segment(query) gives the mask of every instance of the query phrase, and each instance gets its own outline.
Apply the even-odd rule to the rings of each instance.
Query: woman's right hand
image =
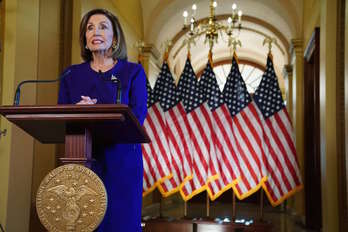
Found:
[[[79,105],[88,104],[95,104],[97,103],[97,99],[92,99],[88,96],[81,96],[81,100],[77,103],[75,103]]]

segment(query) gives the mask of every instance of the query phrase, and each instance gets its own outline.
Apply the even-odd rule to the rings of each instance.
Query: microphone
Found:
[[[117,91],[116,102],[117,104],[121,104],[121,100],[122,92],[121,82],[120,79],[113,75],[112,74],[111,78],[109,78],[111,79],[106,81],[110,81],[116,85],[117,85]],[[104,75],[104,73],[100,70],[98,71],[100,78],[101,76],[103,80],[105,80]]]
[[[113,75],[112,74],[111,79],[112,83],[115,83],[117,86],[117,98],[116,102],[117,104],[121,104],[121,100],[122,90],[121,83],[120,79]]]
[[[17,86],[14,98],[13,106],[18,106],[20,101],[20,89],[23,84],[30,83],[51,83],[59,81],[69,74],[71,71],[69,68],[67,71],[62,74],[59,78],[52,80],[27,80],[20,82]]]

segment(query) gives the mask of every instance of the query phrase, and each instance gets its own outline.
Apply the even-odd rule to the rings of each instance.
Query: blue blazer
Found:
[[[132,232],[141,231],[142,186],[143,176],[143,167],[142,154],[140,144],[119,144],[103,145],[93,144],[93,156],[96,161],[92,166],[92,168],[102,180],[106,188],[108,196],[108,204],[106,214],[98,230],[103,232],[112,231]],[[113,75],[120,79],[122,88],[121,104],[128,104],[141,124],[144,122],[147,112],[147,105],[146,76],[144,71],[141,65],[122,60],[118,60],[117,64],[111,69],[104,73],[100,73],[93,70],[90,66],[89,62],[71,66],[64,72],[71,71],[61,80],[59,92],[58,104],[75,104],[81,100],[81,96],[87,96],[97,99],[97,104],[111,104],[116,103],[117,93],[117,86],[109,80]]]

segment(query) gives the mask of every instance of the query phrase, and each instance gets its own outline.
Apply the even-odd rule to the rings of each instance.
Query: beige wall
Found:
[[[304,126],[304,86],[304,51],[315,28],[320,25],[320,1],[314,0],[303,0],[303,35],[299,38],[292,40],[293,52],[291,60],[291,64],[293,65],[293,78],[289,81],[292,81],[292,91],[291,96],[292,110],[289,112],[293,122],[295,133],[295,138],[297,153],[303,179],[304,180]],[[304,190],[301,191],[292,198],[288,200],[288,207],[295,211],[297,215],[301,217],[304,223],[305,211],[305,207]]]
[[[0,140],[0,184],[1,188],[0,195],[0,221],[5,227],[6,231],[27,231],[29,226],[31,180],[33,153],[33,140],[26,134],[14,126],[10,125],[5,119],[1,118],[1,126],[3,130],[5,127],[8,131],[8,135]],[[2,95],[2,104],[8,105],[12,103],[14,91],[14,86],[24,79],[37,79],[37,73],[38,41],[39,4],[39,0],[13,0],[5,2],[5,16],[4,27],[5,31],[3,56],[5,57],[1,76],[3,76]],[[22,104],[34,104],[36,97],[36,89],[32,87],[27,86],[22,88]]]
[[[303,3],[304,5],[303,10],[304,8],[303,15],[303,35],[304,47],[306,47],[313,32],[315,27],[319,27],[320,25],[320,1],[316,0],[304,0]]]
[[[338,231],[339,227],[338,204],[338,175],[336,128],[337,123],[336,96],[337,89],[336,82],[336,52],[337,46],[336,42],[337,24],[337,0],[330,1],[326,0],[317,1],[315,0],[304,0],[303,34],[304,48],[306,47],[313,32],[315,27],[320,27],[320,101],[321,157],[322,205],[323,231],[327,232]],[[295,120],[295,127],[298,120],[299,111],[302,103],[297,94],[299,88],[303,87],[303,82],[299,82],[294,79],[294,100],[294,109],[293,116]],[[304,201],[297,196],[295,199],[294,208],[301,215],[301,209],[304,209]],[[294,74],[298,73],[295,67]],[[298,140],[298,130],[296,134]]]
[[[117,15],[124,20],[125,24],[127,24],[126,28],[127,27],[131,28],[134,33],[135,33],[137,37],[142,38],[144,34],[143,23],[142,7],[141,6],[140,0],[112,0],[110,1],[114,4],[113,5],[117,10]]]
[[[38,74],[37,78],[41,80],[55,79],[59,76],[61,59],[60,54],[60,44],[61,39],[60,37],[61,25],[60,21],[62,0],[40,0],[39,14],[40,20],[39,19],[38,51],[37,70]],[[42,144],[34,139],[34,151],[32,173],[31,209],[30,226],[30,231],[39,231],[40,224],[36,215],[36,208],[35,203],[37,190],[42,180],[47,174],[50,171],[56,167],[56,148],[55,144]],[[57,101],[58,87],[59,87],[58,83],[50,84],[41,84],[37,86],[36,104],[41,105],[55,105]]]
[[[321,167],[322,201],[323,223],[323,231],[325,232],[338,231],[339,227],[338,202],[338,174],[337,151],[336,128],[337,123],[336,94],[337,88],[336,84],[337,80],[336,73],[336,52],[337,46],[336,42],[337,24],[337,0],[321,0],[320,16],[320,103],[320,122],[321,144],[320,148],[321,152]]]

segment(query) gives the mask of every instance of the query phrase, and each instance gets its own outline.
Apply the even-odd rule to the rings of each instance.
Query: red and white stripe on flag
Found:
[[[265,120],[264,128],[266,148],[267,153],[266,162],[266,166],[268,174],[267,180],[263,186],[270,201],[273,206],[279,205],[281,203],[287,198],[296,192],[302,189],[301,176],[296,154],[296,152],[292,132],[292,125],[285,107],[283,109]]]
[[[263,137],[261,121],[255,103],[253,103],[244,81],[239,70],[236,53],[233,55],[231,71],[227,79],[223,92],[225,102],[229,109],[232,119],[232,133],[231,142],[234,150],[238,157],[240,168],[241,177],[238,183],[233,188],[236,195],[240,200],[249,196],[260,188],[265,178],[263,159],[264,152],[263,147]]]
[[[287,198],[302,188],[300,171],[297,159],[295,146],[293,141],[292,126],[283,100],[281,91],[279,87],[278,80],[274,70],[272,57],[268,55],[266,69],[260,84],[254,94],[254,100],[257,105],[261,116],[263,128],[263,137],[265,144],[264,148],[265,152],[265,157],[264,159],[267,172],[267,181],[262,185],[272,205],[275,206],[281,203]]]
[[[235,185],[240,177],[240,167],[238,158],[233,146],[231,138],[233,137],[232,126],[232,119],[229,112],[228,107],[224,104],[212,111],[212,116],[214,142],[217,158],[220,165],[220,171],[219,169],[220,178],[209,183],[208,186],[208,192],[211,200],[217,199],[222,193],[235,186]]]
[[[167,196],[179,190],[179,187],[188,179],[192,177],[191,164],[191,151],[188,121],[187,120],[185,111],[180,99],[180,95],[176,87],[168,65],[166,61],[162,64],[162,68],[154,88],[154,92],[156,97],[159,101],[165,116],[166,131],[171,158],[171,168],[173,175],[173,177],[159,185],[159,189],[163,196]]]
[[[180,191],[183,198],[186,201],[190,199],[195,195],[207,189],[208,183],[218,178],[219,176],[218,172],[219,168],[216,155],[214,143],[212,133],[213,135],[212,128],[211,113],[208,104],[205,102],[195,109],[187,114],[187,116],[191,130],[192,154],[193,160],[192,164],[193,174],[192,179],[182,186]]]
[[[167,139],[166,127],[165,122],[164,114],[159,104],[160,103],[156,103],[149,108],[148,109],[148,113],[146,118],[144,122],[144,127],[152,142],[148,144],[142,144],[143,160],[144,167],[143,188],[143,196],[151,192],[152,190],[166,179],[171,177],[171,169],[170,164],[171,160],[169,147]]]
[[[207,101],[211,113],[212,131],[211,137],[213,141],[215,148],[218,165],[220,178],[207,184],[207,190],[211,200],[214,200],[218,197],[225,191],[232,187],[236,183],[237,179],[240,175],[239,166],[239,162],[231,142],[232,132],[232,119],[228,108],[224,100],[224,97],[219,88],[216,77],[210,64],[209,61],[200,78],[199,85],[201,90]]]
[[[166,129],[168,136],[168,141],[170,150],[171,158],[171,168],[173,176],[170,179],[166,180],[158,186],[160,191],[162,195],[166,197],[174,193],[179,191],[180,187],[185,184],[188,180],[192,178],[192,173],[191,168],[192,164],[191,157],[191,147],[190,134],[191,134],[188,120],[182,103],[178,103],[178,104],[166,112],[165,113],[166,125]]]
[[[207,182],[208,182],[217,177],[218,164],[217,163],[215,149],[212,138],[212,130],[211,113],[206,99],[201,90],[193,69],[189,58],[187,58],[184,69],[179,81],[177,88],[186,113],[188,122],[191,142],[192,172],[192,179],[184,185],[182,187],[180,191],[182,196],[185,201],[207,188]]]
[[[251,102],[232,119],[233,131],[232,143],[238,156],[240,164],[241,174],[240,180],[234,188],[236,196],[241,200],[249,196],[259,190],[259,189],[266,178],[265,168],[263,163],[264,151],[263,135],[262,126],[257,107],[254,102]]]

